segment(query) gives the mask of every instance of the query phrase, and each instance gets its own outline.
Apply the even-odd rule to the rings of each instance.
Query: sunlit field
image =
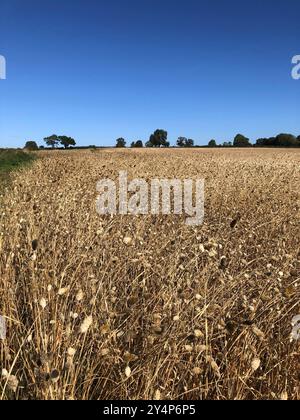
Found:
[[[300,341],[291,342],[292,318],[300,314],[300,201],[300,150],[251,149],[151,150],[135,150],[38,151],[39,158],[32,165],[16,173],[0,199],[1,210],[0,223],[0,314],[5,317],[7,325],[6,340],[0,340],[0,399],[110,399],[165,399],[169,400],[212,399],[300,399]],[[103,178],[117,179],[120,170],[128,171],[128,177],[150,180],[154,178],[205,179],[205,220],[203,226],[186,226],[184,216],[99,216],[96,211],[96,183]]]

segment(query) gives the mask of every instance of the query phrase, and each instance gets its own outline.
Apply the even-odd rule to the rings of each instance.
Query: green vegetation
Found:
[[[131,148],[143,148],[143,142],[141,140],[137,140],[139,141],[133,142],[131,144]]]
[[[166,148],[170,147],[170,143],[167,140],[168,136],[168,132],[164,130],[160,129],[157,129],[150,137],[149,141],[146,143],[146,147],[166,147]]]
[[[27,141],[24,148],[25,149],[29,151],[36,151],[38,150],[38,146],[36,142],[34,141]]]
[[[194,147],[195,142],[194,141],[193,139],[189,139],[185,137],[179,137],[177,141],[177,147],[186,148]]]
[[[116,141],[116,148],[125,148],[126,146],[126,142],[124,138],[118,138]]]
[[[21,150],[5,149],[0,149],[0,190],[9,180],[10,173],[14,170],[18,169],[25,165],[27,165],[35,159],[34,155],[30,153],[27,153]]]
[[[56,134],[52,135],[52,136],[44,138],[44,142],[45,142],[47,146],[54,148],[58,146],[59,145],[63,146],[66,149],[71,146],[76,146],[76,142],[72,137],[64,136],[57,136]]]

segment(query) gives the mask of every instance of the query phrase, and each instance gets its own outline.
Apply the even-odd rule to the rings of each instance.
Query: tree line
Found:
[[[186,137],[179,137],[175,145],[180,148],[205,147],[213,148],[220,147],[284,147],[282,148],[291,147],[300,147],[300,136],[297,137],[291,134],[280,134],[276,137],[264,138],[259,138],[254,145],[251,143],[249,138],[241,134],[237,134],[233,140],[219,144],[214,139],[210,140],[207,146],[199,146],[195,145],[195,141]],[[149,141],[145,143],[145,147],[170,147],[170,144],[167,139],[168,135],[167,131],[159,129],[158,128],[150,137]],[[127,144],[126,140],[123,138],[118,138],[116,144],[116,148],[125,148]],[[132,148],[140,148],[144,147],[143,143],[140,139],[139,141],[130,143]]]
[[[300,136],[297,137],[291,134],[283,134],[278,135],[275,137],[257,139],[256,143],[252,144],[249,138],[241,134],[237,134],[233,140],[219,144],[215,139],[210,140],[207,146],[196,146],[194,140],[186,137],[179,137],[175,145],[179,148],[207,147],[211,148],[224,147],[275,147],[289,148],[290,147],[295,148],[300,147]],[[157,129],[150,137],[148,141],[144,144],[142,140],[133,141],[130,146],[132,148],[141,148],[145,147],[150,148],[169,148],[171,145],[168,139],[168,131],[161,129]],[[43,139],[47,147],[52,148],[60,147],[67,148],[76,146],[76,141],[71,137],[63,135],[59,136],[53,135]],[[38,150],[39,148],[35,141],[27,141],[25,147],[27,150]],[[116,148],[123,148],[127,147],[127,143],[125,139],[121,137],[116,140]],[[96,146],[88,146],[91,148],[96,148]]]

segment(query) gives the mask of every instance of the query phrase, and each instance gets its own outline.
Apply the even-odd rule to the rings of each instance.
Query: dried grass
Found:
[[[7,317],[7,339],[0,341],[0,356],[2,375],[0,386],[0,399],[264,399],[298,399],[300,395],[299,380],[299,343],[290,343],[291,319],[300,313],[299,294],[300,271],[299,174],[300,152],[279,150],[194,150],[182,151],[130,150],[106,151],[94,152],[47,152],[32,167],[17,175],[2,201],[3,209],[0,218],[0,313]],[[191,228],[179,217],[99,217],[95,210],[96,182],[103,178],[117,178],[119,170],[127,170],[130,177],[151,179],[155,177],[206,178],[206,218],[203,226]]]

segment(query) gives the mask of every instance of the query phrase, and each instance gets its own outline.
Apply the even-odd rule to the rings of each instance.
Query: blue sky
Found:
[[[146,141],[157,127],[169,131],[169,139],[173,144],[179,135],[192,138],[199,144],[205,144],[213,137],[219,142],[230,141],[239,131],[254,140],[259,137],[271,136],[285,131],[300,135],[299,101],[300,97],[300,82],[291,78],[292,57],[300,53],[300,0],[248,0],[242,1],[224,0],[39,0],[1,0],[0,29],[0,54],[7,59],[7,80],[0,80],[0,147],[23,146],[26,140],[32,139],[41,144],[44,137],[54,133],[73,136],[80,145],[115,145],[115,139],[122,136],[129,142],[140,139]]]

